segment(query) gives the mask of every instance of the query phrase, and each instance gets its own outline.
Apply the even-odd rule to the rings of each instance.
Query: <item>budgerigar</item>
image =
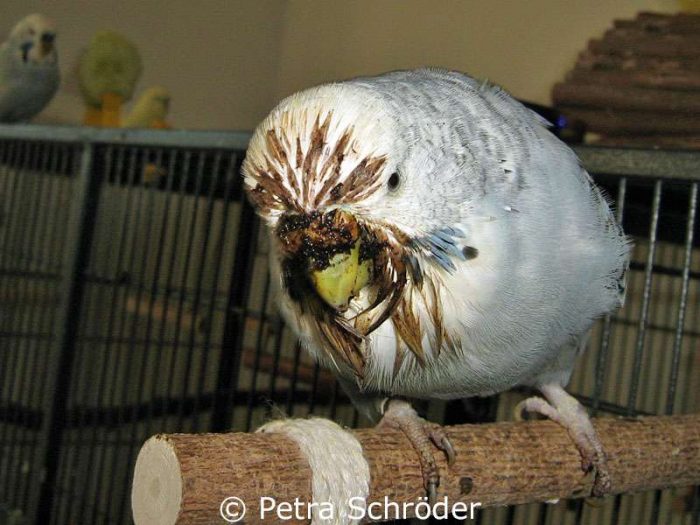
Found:
[[[440,481],[432,444],[452,458],[454,453],[444,430],[419,418],[405,398],[450,399],[490,395],[522,384],[537,389],[545,396],[527,399],[524,407],[544,414],[566,427],[582,454],[584,469],[597,471],[593,494],[602,495],[611,489],[604,450],[585,409],[564,390],[593,321],[621,306],[629,244],[606,202],[572,151],[546,129],[547,123],[497,87],[456,72],[421,68],[325,85],[294,94],[280,103],[253,133],[243,168],[247,195],[270,230],[271,271],[281,290],[281,311],[312,356],[336,372],[353,401],[369,415],[384,416],[380,424],[401,427],[419,453],[426,489],[433,499]]]
[[[21,20],[12,30],[8,38],[0,47],[0,122],[9,123],[27,121],[43,110],[52,99],[58,89],[60,77],[57,54],[55,43],[56,35],[55,25],[51,20],[40,14],[32,14]]]
[[[159,86],[153,86],[144,91],[134,105],[131,111],[124,119],[122,123],[122,127],[137,128],[163,128],[167,127],[166,118],[169,110],[170,100],[170,94],[168,90]]]

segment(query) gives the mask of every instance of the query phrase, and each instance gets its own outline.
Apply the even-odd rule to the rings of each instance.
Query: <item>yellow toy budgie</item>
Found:
[[[170,127],[166,120],[169,109],[170,101],[170,94],[168,90],[160,86],[153,86],[144,91],[132,109],[128,116],[126,116],[122,123],[122,127],[133,128],[157,128],[161,129]]]

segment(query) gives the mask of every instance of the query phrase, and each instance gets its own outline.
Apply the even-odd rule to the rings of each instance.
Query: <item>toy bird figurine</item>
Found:
[[[547,123],[500,89],[456,72],[424,68],[324,85],[298,93],[282,101],[255,130],[242,168],[248,197],[267,226],[271,241],[271,271],[280,289],[282,313],[312,356],[335,372],[355,404],[367,414],[404,431],[419,454],[426,490],[434,500],[440,480],[434,445],[452,459],[454,454],[445,430],[420,418],[406,399],[449,399],[491,395],[522,384],[535,388],[545,396],[528,399],[523,408],[543,414],[564,426],[581,452],[585,471],[595,469],[594,495],[604,495],[611,487],[603,447],[584,408],[564,390],[593,321],[621,306],[630,246],[605,200],[571,150],[546,129]]]
[[[80,90],[86,105],[84,124],[92,126],[119,127],[121,123],[121,113],[123,104],[131,99],[136,84],[142,73],[142,61],[137,46],[122,35],[113,31],[104,30],[96,33],[88,46],[80,56],[77,71]]]
[[[53,98],[58,88],[60,80],[57,53],[55,44],[56,32],[54,22],[40,14],[33,14],[22,19],[12,30],[7,41],[0,45],[0,122],[9,123],[28,121],[44,109]]]
[[[142,128],[165,129],[170,127],[166,120],[169,109],[171,97],[168,90],[159,86],[152,86],[144,91],[134,105],[131,112],[123,119],[122,126],[129,128]]]

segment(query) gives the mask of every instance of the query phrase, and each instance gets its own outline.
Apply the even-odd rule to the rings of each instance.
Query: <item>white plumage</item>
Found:
[[[34,14],[26,17],[16,24],[8,38],[0,47],[0,122],[8,123],[26,121],[38,114],[51,100],[58,89],[60,77],[55,42],[56,33],[54,23],[42,15]]]
[[[311,353],[323,363],[337,370],[354,401],[369,411],[388,396],[446,399],[488,395],[523,384],[541,389],[586,455],[586,442],[600,454],[602,450],[589,421],[559,397],[570,377],[574,360],[594,320],[616,309],[622,302],[629,247],[607,204],[571,150],[546,129],[546,122],[500,89],[455,72],[425,69],[397,72],[318,87],[293,95],[280,103],[254,133],[244,166],[245,182],[255,206],[270,227],[272,243],[271,268],[282,291],[282,311]],[[312,217],[297,227],[311,231],[319,218],[335,210],[371,232],[360,239],[387,239],[378,247],[391,255],[375,257],[373,279],[351,298],[348,309],[334,309],[311,298],[313,286],[296,290],[298,279],[304,280],[299,261],[321,246],[316,233],[300,237],[311,249],[298,251],[286,235],[289,217]],[[343,358],[344,343],[328,336],[326,326],[334,322],[348,338],[359,337],[360,363]],[[364,191],[343,199],[360,164],[380,158],[378,169],[363,168]],[[383,293],[383,308],[394,308],[386,320],[368,334],[359,318],[380,316]],[[385,289],[387,281],[401,289],[397,303]]]

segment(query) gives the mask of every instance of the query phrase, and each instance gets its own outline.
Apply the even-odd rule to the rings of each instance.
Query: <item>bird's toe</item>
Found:
[[[389,426],[400,429],[409,440],[418,455],[425,488],[430,502],[435,502],[437,497],[437,491],[440,484],[440,470],[434,455],[434,446],[444,452],[449,466],[453,463],[456,455],[453,447],[443,427],[429,422],[419,416],[407,402],[398,400],[391,400],[382,420],[378,426],[383,427]]]

